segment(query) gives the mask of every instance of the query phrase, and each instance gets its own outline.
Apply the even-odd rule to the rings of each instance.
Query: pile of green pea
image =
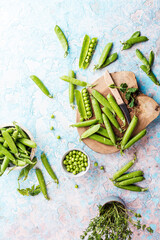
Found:
[[[90,44],[88,50],[87,55],[85,59],[85,62],[88,63],[89,62],[91,57],[92,57],[93,53],[94,50],[97,42],[95,38],[93,38],[90,42]]]
[[[83,171],[86,171],[86,169],[88,166],[88,157],[82,152],[78,150],[73,150],[71,151],[66,155],[64,161],[63,159],[63,163],[65,166],[67,171],[73,173],[75,175]]]

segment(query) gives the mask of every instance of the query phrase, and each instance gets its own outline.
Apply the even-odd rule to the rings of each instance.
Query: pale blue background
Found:
[[[152,0],[87,0],[58,0],[22,0],[0,0],[0,108],[1,124],[15,120],[29,129],[32,133],[38,146],[37,154],[38,158],[41,152],[45,151],[60,181],[60,185],[58,189],[54,183],[48,184],[48,192],[52,200],[47,202],[41,194],[35,197],[23,197],[16,190],[19,171],[12,171],[8,176],[6,172],[0,179],[0,240],[26,240],[30,239],[39,240],[78,240],[80,235],[87,225],[90,218],[94,217],[97,211],[96,205],[102,202],[105,197],[111,194],[121,196],[129,207],[142,213],[144,222],[150,223],[156,232],[152,235],[140,233],[139,237],[136,230],[133,239],[151,239],[156,240],[160,239],[160,228],[159,224],[160,218],[160,164],[160,124],[158,118],[147,128],[148,132],[147,136],[123,157],[118,153],[110,155],[102,155],[95,153],[83,144],[79,142],[79,138],[76,129],[72,129],[68,126],[75,121],[75,112],[69,107],[68,98],[68,84],[58,79],[62,75],[66,75],[69,69],[73,69],[77,73],[77,78],[91,82],[103,74],[105,70],[93,72],[93,67],[97,62],[104,46],[110,41],[114,42],[113,52],[118,51],[119,59],[107,68],[111,72],[125,70],[134,71],[142,92],[152,97],[160,104],[160,91],[140,69],[140,62],[135,55],[135,48],[140,48],[147,57],[152,49],[155,53],[155,63],[153,69],[158,78],[160,74],[160,1]],[[149,191],[145,193],[132,193],[116,189],[108,179],[124,163],[131,159],[136,148],[138,159],[134,169],[144,169],[146,180],[140,185],[149,187]],[[86,176],[76,180],[67,178],[61,169],[60,163],[62,154],[71,147],[78,147],[84,149],[91,156],[91,169]],[[99,42],[91,64],[87,70],[79,70],[78,61],[83,38],[86,33],[91,37],[98,37]],[[137,29],[149,38],[148,42],[132,47],[132,49],[122,52],[120,41],[128,39]],[[68,58],[64,59],[62,49],[54,32],[54,27],[57,23],[64,30],[70,46]],[[55,98],[52,100],[43,95],[29,77],[32,73],[41,78]],[[33,170],[27,181],[21,187],[27,187],[38,183]],[[98,161],[99,165],[104,165],[106,169],[104,173],[93,165],[94,161]],[[43,171],[47,183],[51,181],[40,161],[38,165]],[[50,117],[53,112],[56,117],[53,121]],[[54,125],[55,131],[50,131],[50,125]],[[79,184],[79,189],[74,188],[75,183]],[[57,134],[61,136],[61,140],[56,139]]]

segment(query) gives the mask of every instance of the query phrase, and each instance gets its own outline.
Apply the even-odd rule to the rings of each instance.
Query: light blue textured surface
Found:
[[[148,132],[147,136],[136,146],[138,161],[133,169],[144,169],[146,180],[140,185],[149,186],[149,191],[145,193],[133,193],[120,190],[114,187],[108,179],[121,165],[132,158],[135,147],[128,151],[123,158],[120,154],[102,155],[94,152],[80,142],[76,129],[69,128],[70,123],[75,122],[75,112],[69,107],[68,98],[68,84],[60,80],[59,76],[67,74],[69,69],[73,69],[77,73],[77,78],[91,82],[103,74],[105,70],[93,72],[93,67],[98,61],[101,52],[107,42],[114,41],[113,51],[119,52],[119,59],[107,68],[111,72],[125,70],[133,71],[136,75],[140,89],[145,94],[152,96],[160,105],[160,91],[139,68],[141,64],[135,55],[135,50],[138,46],[147,57],[151,48],[155,53],[156,57],[153,71],[159,78],[160,74],[160,2],[155,0],[109,0],[83,0],[56,0],[23,1],[17,0],[0,0],[0,84],[1,88],[0,99],[0,109],[1,123],[10,122],[14,120],[28,128],[32,133],[38,145],[37,157],[44,150],[60,181],[59,189],[53,182],[48,185],[48,191],[52,201],[46,201],[41,194],[35,197],[23,197],[16,190],[19,171],[12,171],[9,175],[5,174],[0,179],[0,240],[7,240],[78,240],[80,235],[87,225],[89,221],[97,212],[96,206],[107,196],[111,194],[118,195],[126,202],[127,206],[141,213],[144,221],[153,226],[155,232],[152,237],[147,234],[135,231],[133,239],[149,239],[156,240],[160,239],[160,182],[159,178],[160,172],[160,123],[158,118],[147,128]],[[62,171],[60,163],[62,154],[71,147],[83,148],[91,156],[91,168],[85,177],[76,180],[68,179]],[[78,61],[83,38],[86,33],[91,37],[98,37],[99,42],[90,67],[86,71],[78,69]],[[134,47],[129,50],[121,52],[120,40],[127,40],[135,30],[140,30],[142,34],[148,37],[149,41]],[[63,51],[54,32],[55,23],[61,26],[64,31],[69,42],[69,54],[67,58],[63,58]],[[46,97],[29,78],[33,73],[43,80],[47,87],[56,96],[53,100]],[[34,170],[26,181],[21,187],[27,187],[37,183]],[[43,171],[47,182],[52,181],[39,160],[38,165]],[[104,173],[93,166],[95,160],[106,169]],[[53,121],[50,117],[52,112],[56,117]],[[50,131],[51,124],[55,127],[55,131]],[[61,140],[56,139],[57,134],[61,136]],[[79,185],[79,189],[74,188],[75,183]]]

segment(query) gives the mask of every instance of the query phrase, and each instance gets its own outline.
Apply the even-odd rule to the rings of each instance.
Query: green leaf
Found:
[[[17,189],[17,190],[21,195],[25,196],[29,196],[29,189],[27,188],[25,189]]]
[[[120,86],[120,91],[124,93],[126,92],[128,85],[126,83],[122,83]]]
[[[23,168],[20,173],[18,179],[19,180],[24,177],[23,181],[25,181],[26,180],[31,169],[35,166],[37,162],[37,158],[35,156],[32,161],[34,163],[32,165],[30,164]]]
[[[152,228],[151,227],[147,227],[146,229],[148,232],[153,233],[154,232]]]
[[[128,101],[130,100],[131,96],[131,92],[126,92],[125,97]]]
[[[130,101],[129,105],[131,108],[134,107],[134,98],[132,98],[131,103]]]
[[[26,196],[33,196],[38,195],[41,191],[40,185],[39,185],[35,187],[35,186],[34,184],[31,188],[21,189],[18,188],[17,190],[21,195]]]
[[[127,92],[134,93],[139,90],[137,89],[139,88],[128,88]]]

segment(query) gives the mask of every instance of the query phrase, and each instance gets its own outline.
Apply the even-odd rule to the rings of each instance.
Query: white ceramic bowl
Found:
[[[21,127],[23,131],[27,134],[30,140],[34,141],[34,139],[30,131],[21,125],[17,124],[17,125]],[[0,130],[1,128],[14,127],[14,126],[11,122],[11,124],[6,123],[8,124],[4,124],[0,125]],[[34,158],[36,150],[36,148],[32,148],[30,156],[31,161],[33,158]],[[18,165],[17,168],[19,168]]]
[[[80,149],[74,148],[76,149],[71,149],[65,152],[62,157],[61,162],[62,168],[63,170],[66,174],[67,175],[70,177],[77,178],[82,176],[86,174],[88,171],[90,167],[90,159],[87,153]],[[83,153],[87,156],[88,160],[88,166],[86,167],[86,171],[83,171],[75,175],[72,173],[67,171],[65,165],[64,166],[63,162],[66,156],[69,152],[73,151],[74,150],[81,151]]]

